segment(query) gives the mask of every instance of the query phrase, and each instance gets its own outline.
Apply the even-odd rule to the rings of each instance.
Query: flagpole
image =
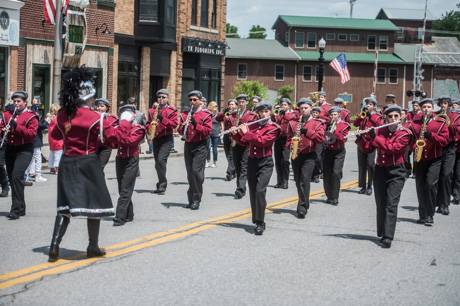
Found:
[[[372,87],[372,91],[371,96],[372,94],[375,98],[376,97],[376,93],[377,79],[378,61],[378,50],[376,50],[375,54],[374,71],[374,78]]]
[[[62,0],[57,0],[56,3],[55,31],[54,47],[53,74],[53,86],[52,103],[57,104],[59,103],[59,93],[61,89],[61,83],[62,61],[63,50],[62,45],[62,26],[63,22],[62,5]]]

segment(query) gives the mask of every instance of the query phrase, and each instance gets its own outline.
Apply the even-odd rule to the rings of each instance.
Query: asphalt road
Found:
[[[141,176],[137,181],[134,196],[135,221],[122,227],[113,227],[111,220],[105,220],[101,227],[100,244],[109,248],[109,258],[89,261],[82,256],[87,244],[86,220],[73,218],[61,245],[61,254],[66,258],[53,266],[46,263],[56,207],[56,177],[47,174],[48,181],[26,188],[27,216],[14,222],[0,217],[0,305],[10,305],[270,305],[460,305],[460,221],[460,206],[451,206],[451,216],[435,216],[435,225],[431,228],[415,224],[418,215],[414,179],[406,182],[401,200],[395,240],[391,249],[380,249],[375,233],[375,202],[373,196],[358,195],[355,188],[341,193],[339,207],[331,206],[318,199],[314,201],[306,220],[295,219],[295,205],[291,204],[296,193],[293,180],[288,190],[268,189],[268,201],[275,206],[266,217],[267,229],[263,236],[254,236],[248,213],[249,199],[233,200],[235,182],[224,182],[224,158],[221,153],[218,168],[207,168],[203,202],[200,211],[185,210],[187,185],[183,157],[170,158],[168,175],[169,183],[167,194],[162,196],[152,194],[156,180],[152,159],[141,160]],[[357,178],[356,150],[354,144],[349,144],[343,179],[345,185]],[[117,197],[114,163],[106,167],[107,182],[115,204]],[[5,216],[9,209],[10,199],[0,199],[0,215]],[[323,184],[312,184],[312,191],[321,191]]]

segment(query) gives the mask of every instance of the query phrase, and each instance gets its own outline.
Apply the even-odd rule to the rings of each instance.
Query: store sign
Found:
[[[218,41],[203,40],[196,38],[182,38],[182,51],[189,53],[202,54],[220,56],[224,56],[225,54],[226,44],[222,42]]]
[[[0,7],[0,45],[17,46],[19,45],[19,28],[20,30],[19,23],[19,10],[9,9]]]

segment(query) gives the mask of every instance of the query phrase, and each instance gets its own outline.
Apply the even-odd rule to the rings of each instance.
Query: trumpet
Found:
[[[234,110],[232,111],[229,110],[225,112],[224,115],[226,117],[230,116],[238,112],[236,111],[238,110]]]
[[[368,112],[365,110],[363,110],[359,115],[360,118],[363,119],[366,117],[367,117]]]

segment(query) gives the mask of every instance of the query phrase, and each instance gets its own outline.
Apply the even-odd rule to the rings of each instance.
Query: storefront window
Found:
[[[48,111],[50,103],[51,105],[50,96],[50,87],[51,67],[50,65],[42,64],[33,64],[32,71],[33,71],[32,80],[32,96],[30,100],[37,99],[39,103],[39,112],[41,116],[44,116]]]
[[[127,62],[119,62],[118,71],[118,89],[117,93],[119,105],[121,101],[126,101],[130,97],[136,97],[137,107],[139,107],[139,67],[137,63]]]
[[[3,107],[7,98],[7,67],[8,49],[6,48],[0,47],[0,107]]]

